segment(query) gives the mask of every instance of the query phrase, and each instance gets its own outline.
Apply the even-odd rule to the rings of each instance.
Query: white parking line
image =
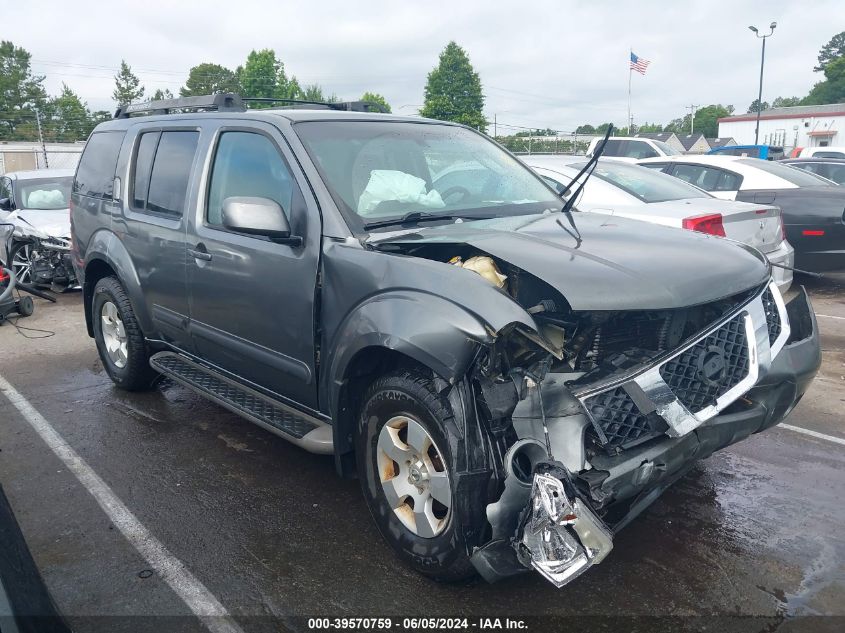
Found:
[[[243,633],[241,628],[217,599],[186,567],[183,563],[167,550],[131,512],[91,467],[76,453],[50,424],[4,377],[0,374],[0,390],[56,455],[95,499],[111,521],[149,564],[165,581],[212,633]]]
[[[779,427],[827,441],[845,446],[845,439],[825,434],[808,429],[787,424],[781,423]]]
[[[845,320],[845,317],[828,315],[820,314],[816,314],[817,317],[821,317],[839,320]]]

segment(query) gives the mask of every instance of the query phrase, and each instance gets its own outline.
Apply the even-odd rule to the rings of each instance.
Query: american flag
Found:
[[[630,54],[630,69],[640,73],[640,74],[644,75],[648,66],[650,63],[650,61],[640,57],[639,57],[632,52]]]

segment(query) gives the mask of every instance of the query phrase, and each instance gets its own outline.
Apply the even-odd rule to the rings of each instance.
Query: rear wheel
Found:
[[[123,287],[116,278],[109,276],[98,281],[94,290],[92,302],[92,314],[95,339],[99,355],[106,371],[115,384],[124,389],[131,391],[150,389],[157,374],[149,365],[149,351],[128,297]]]
[[[358,470],[365,499],[381,533],[402,558],[418,571],[440,580],[453,581],[471,576],[475,573],[466,552],[467,546],[463,534],[482,532],[485,515],[468,518],[460,510],[461,497],[456,494],[456,482],[461,473],[456,472],[453,451],[460,441],[455,431],[454,415],[447,401],[436,394],[431,378],[414,372],[398,371],[377,379],[367,391],[357,429],[356,446]],[[484,495],[484,490],[472,490],[469,495]],[[472,526],[461,525],[466,521],[472,522]]]

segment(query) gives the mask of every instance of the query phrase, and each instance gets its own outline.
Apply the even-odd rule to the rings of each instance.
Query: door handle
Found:
[[[197,245],[196,249],[189,249],[188,252],[192,257],[198,260],[207,261],[211,261],[212,257],[211,253],[208,253],[206,249],[204,244],[201,243]]]

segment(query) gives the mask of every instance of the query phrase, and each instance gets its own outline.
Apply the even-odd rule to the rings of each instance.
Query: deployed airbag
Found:
[[[432,208],[444,208],[445,204],[437,190],[426,192],[426,182],[422,179],[407,173],[396,170],[373,170],[366,187],[359,199],[358,206],[358,213],[363,216],[371,217],[375,215],[374,211],[381,202],[390,201],[417,204],[423,207]]]

